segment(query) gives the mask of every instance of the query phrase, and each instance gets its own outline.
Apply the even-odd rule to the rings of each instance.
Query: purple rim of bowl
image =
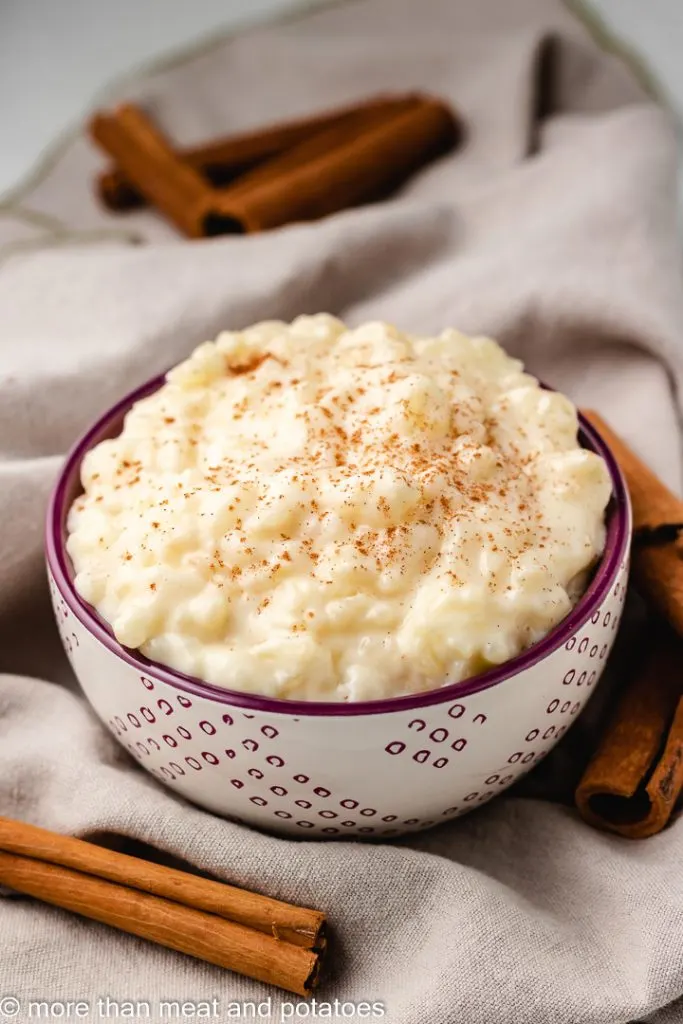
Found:
[[[609,510],[605,551],[586,592],[569,615],[543,639],[514,658],[481,674],[447,686],[414,694],[365,702],[290,701],[221,688],[151,661],[136,651],[125,648],[116,641],[110,628],[91,606],[79,597],[73,583],[73,569],[65,549],[65,528],[67,511],[80,488],[80,465],[85,454],[101,440],[116,436],[125,414],[134,403],[157,390],[166,381],[164,374],[142,385],[111,408],[76,442],[68,454],[49,501],[46,523],[46,551],[47,561],[63,599],[80,623],[111,652],[143,674],[177,689],[220,703],[271,714],[340,717],[398,712],[417,709],[454,700],[493,687],[530,668],[561,647],[586,623],[600,605],[612,584],[628,549],[630,528],[630,508],[625,482],[614,457],[604,441],[583,416],[579,415],[581,444],[604,457],[611,477],[613,493]]]

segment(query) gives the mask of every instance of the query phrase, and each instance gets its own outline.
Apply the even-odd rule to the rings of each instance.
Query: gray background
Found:
[[[115,0],[0,0],[0,195],[22,178],[45,148],[60,132],[74,124],[108,83],[145,62],[202,39],[217,30],[236,27],[297,6],[297,0]],[[657,77],[670,102],[683,116],[683,0],[590,0],[590,5],[613,32],[638,52]],[[306,0],[309,7],[326,0]]]

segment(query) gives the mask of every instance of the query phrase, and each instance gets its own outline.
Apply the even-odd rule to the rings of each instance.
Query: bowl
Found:
[[[84,694],[101,720],[127,751],[166,787],[210,811],[256,827],[300,837],[388,837],[419,830],[453,819],[491,800],[537,765],[566,733],[594,692],[615,638],[626,594],[631,517],[625,482],[607,445],[585,419],[580,420],[580,442],[606,459],[614,491],[607,513],[607,545],[587,590],[572,612],[545,638],[505,664],[461,682],[418,694],[361,703],[295,702],[222,689],[160,665],[117,643],[108,625],[75,592],[73,568],[65,548],[65,521],[70,504],[81,490],[79,472],[84,454],[102,440],[117,435],[128,408],[160,387],[165,379],[160,376],[134,391],[104,415],[70,450],[51,497],[47,516],[46,553],[52,601],[62,641]]]

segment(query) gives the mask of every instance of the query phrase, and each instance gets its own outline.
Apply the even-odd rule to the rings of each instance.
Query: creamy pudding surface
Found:
[[[351,329],[323,314],[285,322],[265,322],[206,343],[168,374],[164,386],[128,411],[120,437],[102,442],[85,456],[81,472],[84,491],[69,510],[67,547],[75,569],[75,589],[110,624],[118,641],[151,659],[219,686],[286,699],[349,701],[379,699],[441,687],[505,662],[547,634],[573,608],[605,543],[604,515],[612,487],[602,458],[578,446],[576,409],[564,395],[546,391],[492,340],[447,330],[437,337],[409,336],[382,322]]]

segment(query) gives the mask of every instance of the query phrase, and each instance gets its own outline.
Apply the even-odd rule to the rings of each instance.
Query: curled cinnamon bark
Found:
[[[595,412],[583,413],[608,443],[626,479],[633,512],[632,578],[649,609],[662,617],[649,625],[641,661],[616,703],[611,719],[575,793],[577,808],[588,823],[630,838],[643,838],[660,832],[670,819],[683,788],[683,584],[683,549],[681,539],[683,503],[629,448]]]
[[[236,178],[264,161],[278,156],[322,131],[344,126],[352,133],[374,116],[378,121],[388,115],[413,106],[420,99],[416,94],[394,96],[383,96],[297,120],[271,125],[264,128],[220,138],[198,146],[180,149],[176,154],[187,165],[204,176],[211,185],[221,187],[228,185]],[[111,211],[120,212],[136,208],[145,203],[145,198],[119,166],[100,173],[96,187],[101,200]]]
[[[683,635],[683,541],[681,537],[681,525],[683,521],[683,501],[669,490],[666,486],[630,449],[596,413],[588,411],[583,414],[596,428],[609,445],[626,479],[633,512],[634,542],[632,553],[632,575],[634,584],[650,607],[667,619],[678,633]]]
[[[260,231],[297,221],[314,219],[388,194],[422,166],[454,147],[459,135],[459,124],[449,108],[434,99],[410,96],[387,111],[369,105],[355,112],[352,125],[343,119],[240,178],[236,184],[225,189],[215,188],[193,167],[173,151],[171,144],[138,108],[126,104],[110,114],[97,114],[90,124],[91,137],[111,156],[140,193],[190,238]]]
[[[248,233],[274,228],[289,223],[316,219],[364,202],[385,197],[425,164],[453,149],[459,135],[459,126],[451,110],[440,101],[425,98],[406,110],[396,112],[349,137],[334,129],[324,132],[256,170],[216,195],[215,211],[218,216],[232,220]]]
[[[683,672],[683,642],[667,627],[652,628],[641,664],[620,696],[602,739],[577,788],[576,802],[579,812],[589,824],[631,838],[644,838],[660,832],[669,821],[683,786],[683,700],[681,696],[681,680]]]
[[[303,996],[309,995],[319,982],[320,956],[314,951],[290,944],[233,922],[189,908],[181,904],[37,860],[0,852],[0,883],[44,902],[163,946]]]
[[[16,821],[0,817],[0,883],[29,896],[160,945],[304,996],[309,995],[318,983],[327,947],[324,915],[318,911],[292,905],[230,886],[109,850]]]
[[[197,238],[203,235],[203,218],[210,212],[213,190],[200,173],[185,163],[174,152],[169,142],[135,106],[128,104],[120,107],[111,114],[97,114],[91,122],[90,131],[93,138],[110,155],[148,201],[164,214],[188,237]],[[239,225],[226,223],[222,226],[225,231],[240,230]]]

